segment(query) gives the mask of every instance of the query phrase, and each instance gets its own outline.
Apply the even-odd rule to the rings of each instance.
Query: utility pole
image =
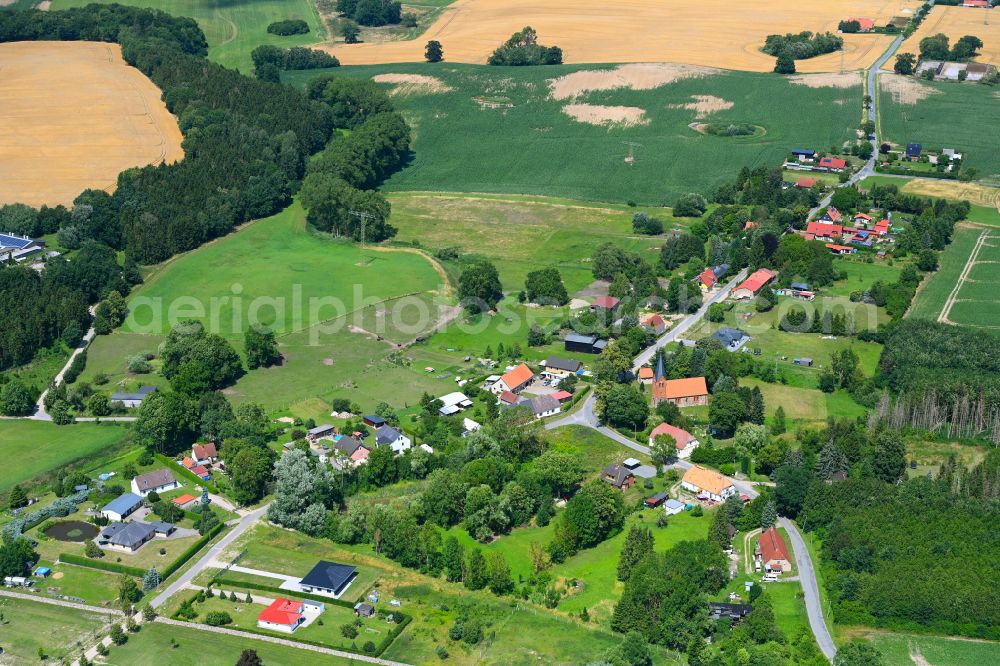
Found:
[[[361,265],[367,266],[368,262],[364,252],[366,236],[366,228],[368,221],[377,219],[377,216],[371,213],[352,210],[348,212],[350,216],[360,218],[361,220],[361,228],[362,232],[361,237]]]
[[[629,152],[628,156],[624,160],[626,164],[633,165],[635,160],[634,155],[634,148],[639,147],[643,147],[639,143],[628,141],[623,141],[622,143],[629,146]]]

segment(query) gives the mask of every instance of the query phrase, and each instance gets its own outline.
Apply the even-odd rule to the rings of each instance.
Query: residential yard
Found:
[[[5,651],[0,662],[14,664],[39,663],[39,648],[52,662],[57,662],[83,648],[93,644],[105,625],[105,617],[99,614],[24,600],[0,597],[0,610],[3,614],[4,622],[0,628],[0,642]]]
[[[91,460],[105,452],[116,449],[125,441],[126,427],[110,423],[81,423],[68,426],[58,426],[49,422],[25,420],[7,420],[0,428],[0,453],[9,462],[0,478],[0,493],[5,493],[14,485],[28,481],[75,463]]]
[[[56,564],[43,558],[37,565],[51,568],[53,573],[44,579],[36,578],[34,588],[52,597],[70,597],[77,601],[92,605],[114,607],[117,598],[120,575],[114,573],[63,563]]]
[[[899,261],[892,262],[876,260],[872,263],[868,263],[862,258],[852,258],[842,257],[834,260],[834,267],[842,273],[846,273],[845,279],[839,280],[821,289],[824,295],[847,297],[854,291],[864,291],[877,281],[887,284],[896,282],[905,262]]]
[[[131,4],[140,7],[158,9],[174,15],[194,18],[204,33],[209,45],[209,58],[227,67],[239,69],[248,74],[252,72],[250,53],[257,45],[266,44],[285,47],[310,45],[323,40],[326,34],[315,5],[307,0],[255,0],[251,2],[234,2],[220,3],[209,0],[131,0]],[[309,24],[310,32],[303,35],[280,36],[267,33],[266,28],[272,22],[287,19],[303,19]],[[54,0],[51,10],[56,10],[88,5],[91,0]]]
[[[510,192],[621,203],[631,200],[641,205],[672,205],[680,194],[693,191],[707,195],[719,184],[732,181],[742,167],[780,163],[793,146],[806,145],[826,150],[854,136],[861,83],[846,88],[801,86],[775,75],[729,71],[679,80],[647,90],[632,90],[627,82],[611,90],[579,90],[573,99],[553,99],[548,80],[582,70],[609,69],[601,64],[506,68],[445,62],[342,67],[332,72],[321,70],[282,73],[286,82],[302,87],[313,77],[328,74],[366,78],[385,73],[432,76],[450,89],[393,96],[414,130],[414,162],[385,183],[385,190],[398,192],[431,191],[506,193]],[[642,114],[640,123],[591,123],[574,120],[563,108],[569,103],[632,107]],[[749,122],[767,130],[758,136],[729,138],[702,134],[688,126],[693,122]],[[699,110],[695,96],[720,100],[709,110]],[[622,142],[634,142],[632,163],[626,162],[631,147]],[[556,242],[554,252],[563,252]]]

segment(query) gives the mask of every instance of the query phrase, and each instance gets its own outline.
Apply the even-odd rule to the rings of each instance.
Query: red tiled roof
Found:
[[[530,380],[533,376],[533,372],[526,364],[522,363],[502,376],[502,380],[509,388],[514,389],[518,388]]]
[[[572,398],[572,394],[569,392],[564,390],[560,390],[552,394],[552,397],[560,402],[567,399]]]
[[[645,325],[652,328],[657,331],[662,330],[666,328],[666,322],[659,314],[655,314],[646,320]]]
[[[638,377],[641,379],[653,379],[654,375],[653,369],[648,367],[643,367],[639,369]]]
[[[708,394],[706,381],[704,377],[695,377],[679,379],[658,381],[653,384],[653,397],[659,399],[676,399],[706,395]]]
[[[612,309],[618,305],[620,299],[608,296],[602,296],[595,298],[592,306],[606,309]]]
[[[702,272],[698,277],[698,278],[705,286],[710,288],[716,284],[718,280],[713,270],[709,268]]]
[[[874,20],[866,18],[851,18],[847,21],[855,21],[859,23],[860,29],[865,31],[872,30],[875,26]]]
[[[666,434],[674,438],[678,450],[684,449],[694,438],[690,433],[682,429],[667,423],[662,423],[654,428],[650,434],[650,440],[654,440],[657,436]]]
[[[198,465],[190,469],[191,472],[200,477],[204,477],[209,475],[208,470],[204,466]]]
[[[826,214],[827,217],[834,222],[839,222],[842,217],[842,215],[839,210],[832,206],[827,209]]]
[[[765,563],[775,560],[780,560],[791,561],[787,546],[781,536],[773,526],[760,536],[760,547],[762,558]]]
[[[854,215],[854,219],[862,219],[870,221],[874,218],[864,213],[858,212],[860,213],[858,213]]]
[[[843,233],[843,228],[841,225],[821,222],[809,222],[807,228],[807,233],[813,234],[816,237],[829,237],[833,238],[840,237]]]
[[[847,246],[831,243],[826,243],[825,246],[827,248],[834,251],[838,251],[853,250],[854,248]]]
[[[795,187],[810,188],[815,186],[817,182],[817,178],[801,177],[795,183]]]
[[[180,496],[173,498],[171,501],[178,506],[182,506],[188,503],[197,499],[197,498],[189,494],[184,494]]]
[[[747,230],[759,227],[759,225],[757,222],[750,220],[752,221],[747,221],[744,226],[744,230]]]
[[[830,157],[825,157],[820,159],[820,166],[823,167],[837,169],[843,169],[846,165],[846,161],[842,159]]]
[[[755,294],[769,282],[776,277],[776,273],[767,269],[758,269],[738,286],[737,290],[747,289]]]
[[[200,460],[210,458],[214,458],[218,456],[216,445],[210,442],[205,444],[195,444],[193,447],[193,453],[196,459]]]
[[[262,611],[258,616],[258,620],[271,623],[290,626],[296,624],[302,616],[301,612],[303,604],[300,602],[295,602],[282,598],[278,598],[269,606]]]
[[[874,224],[874,230],[878,233],[882,234],[888,232],[890,226],[890,222],[888,219],[884,219]]]
[[[505,403],[510,404],[516,404],[519,399],[517,395],[510,391],[504,391],[500,396],[500,400]]]
[[[195,464],[193,459],[185,456],[182,460],[182,466],[190,470]]]

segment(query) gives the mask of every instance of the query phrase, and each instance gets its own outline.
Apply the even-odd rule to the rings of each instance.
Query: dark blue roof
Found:
[[[32,239],[5,233],[0,233],[0,247],[7,248],[24,249],[36,241]]]
[[[804,149],[796,148],[791,151],[792,154],[797,154],[814,155],[817,151],[810,149]]]
[[[922,150],[922,145],[918,143],[911,143],[906,145],[906,155],[911,156],[919,156]]]
[[[120,515],[128,513],[142,502],[142,498],[132,493],[125,493],[110,502],[102,508],[102,511],[111,511]]]
[[[306,576],[301,579],[300,584],[309,587],[315,587],[337,591],[341,590],[356,574],[357,567],[320,560]]]
[[[722,327],[714,333],[713,332],[712,337],[720,341],[727,347],[746,337],[745,333],[739,330],[726,327]]]

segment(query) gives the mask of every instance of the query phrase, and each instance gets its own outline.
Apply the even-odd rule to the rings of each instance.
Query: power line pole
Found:
[[[634,154],[634,148],[638,147],[642,147],[642,145],[636,142],[627,141],[623,141],[622,143],[629,146],[629,155],[625,159],[626,164],[633,165],[635,161]]]
[[[377,215],[363,211],[358,211],[352,210],[348,212],[350,216],[356,217],[361,219],[361,261],[361,265],[366,266],[368,262],[364,252],[366,236],[366,228],[368,221],[377,219]]]

